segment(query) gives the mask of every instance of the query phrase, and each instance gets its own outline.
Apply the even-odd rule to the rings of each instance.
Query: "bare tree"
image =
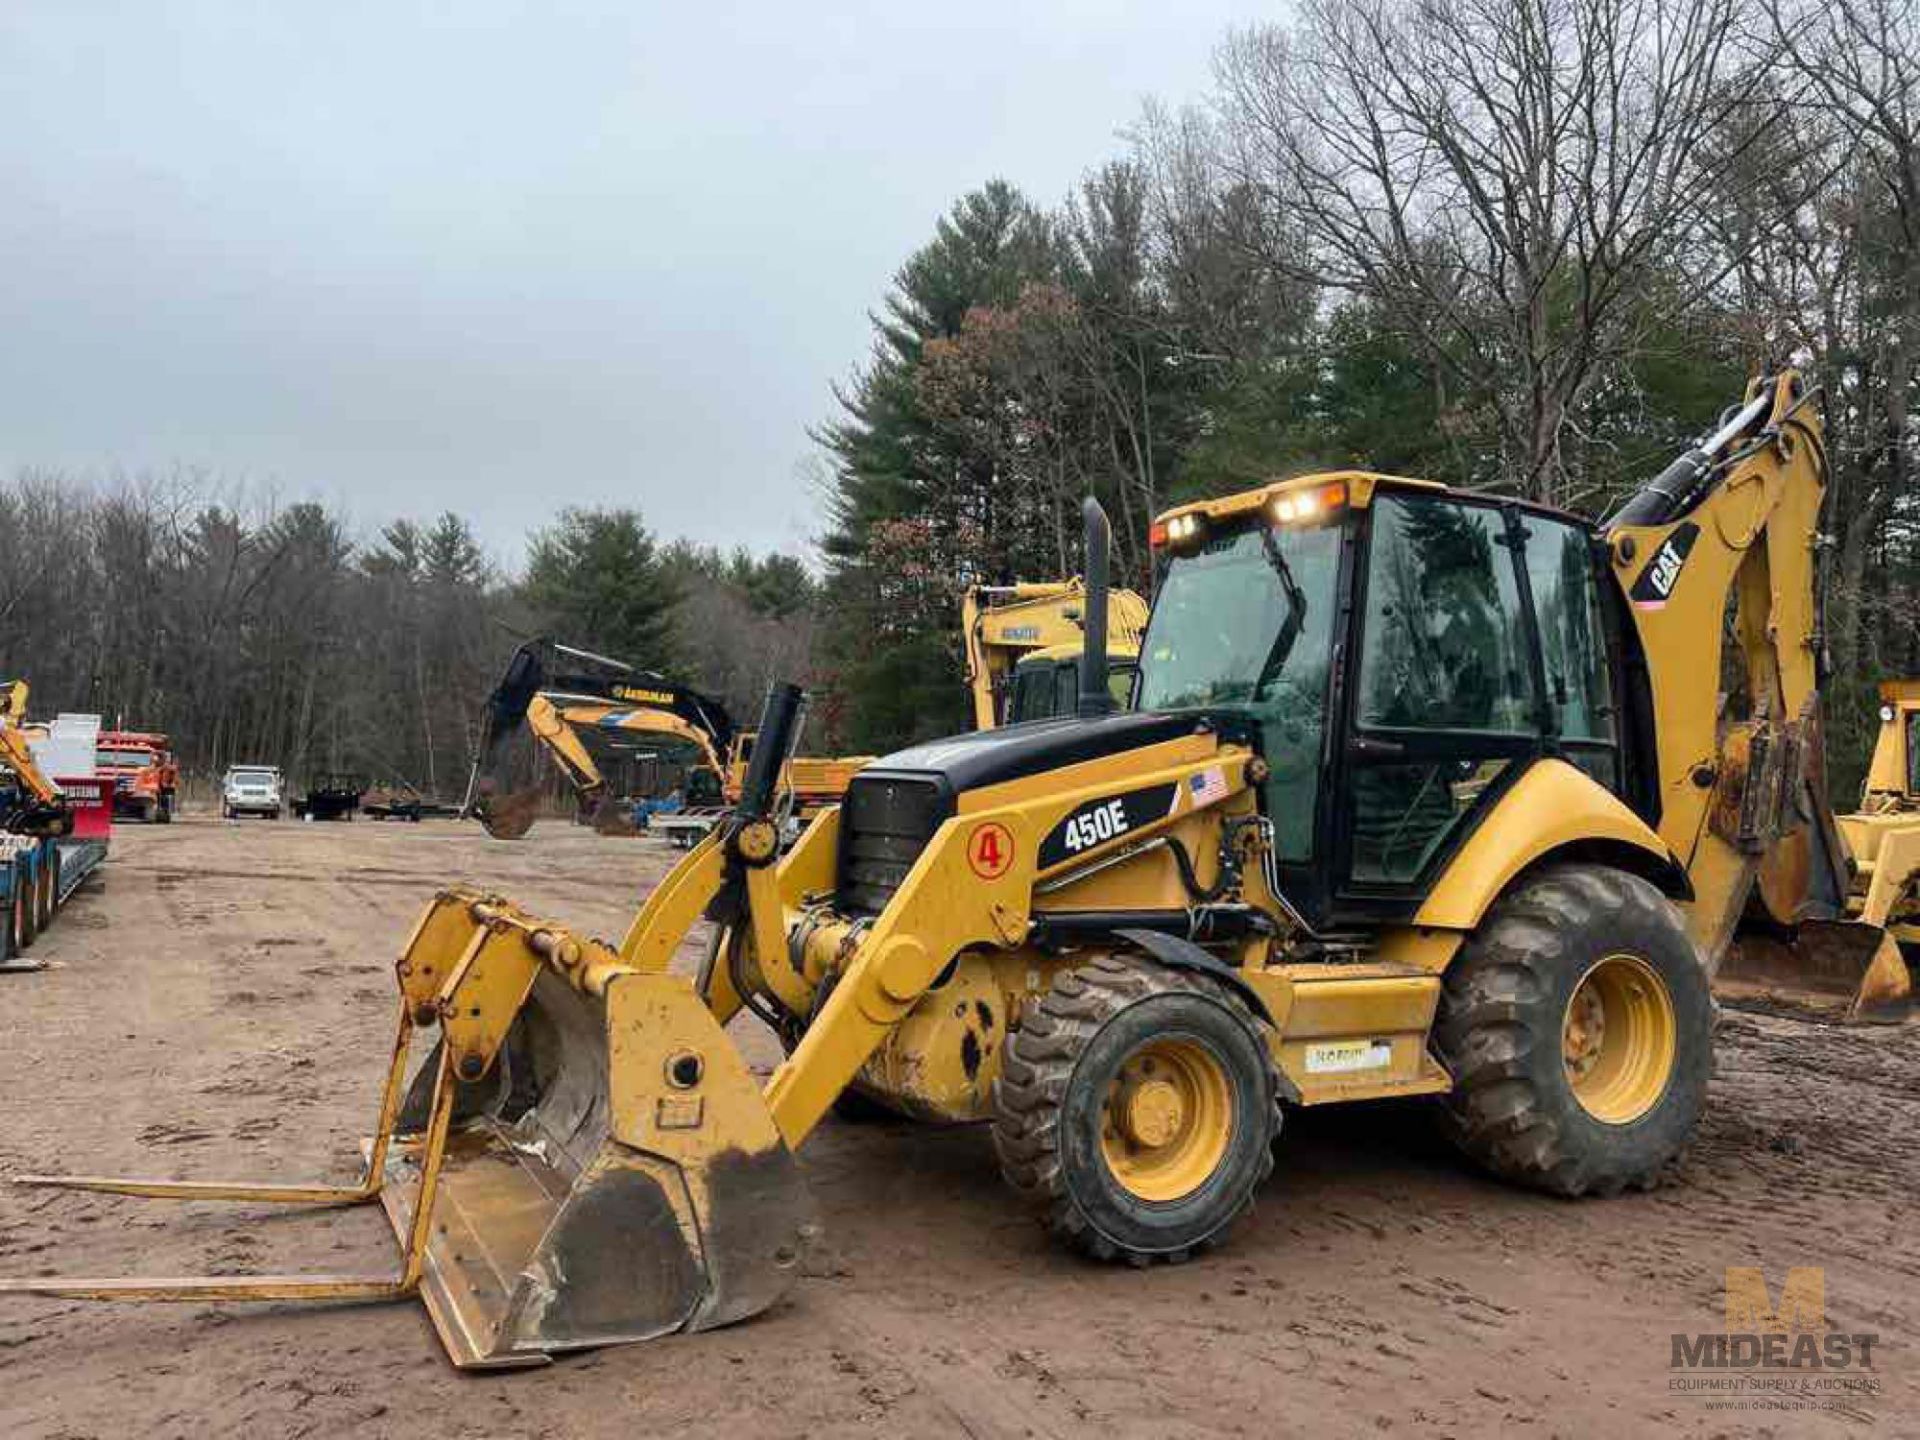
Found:
[[[1273,227],[1283,246],[1271,262],[1383,305],[1421,345],[1462,407],[1487,407],[1498,431],[1500,478],[1537,497],[1565,502],[1577,497],[1563,444],[1595,382],[1632,351],[1647,308],[1636,303],[1651,275],[1672,272],[1695,248],[1698,207],[1740,150],[1712,142],[1762,95],[1761,72],[1737,53],[1732,0],[1307,0],[1297,29],[1262,28],[1232,35],[1218,57],[1230,170],[1292,224]],[[1684,300],[1712,285],[1709,274],[1675,298]]]
[[[1818,205],[1797,212],[1794,237],[1799,255],[1774,255],[1767,266],[1753,265],[1750,281],[1775,314],[1794,324],[1837,410],[1832,519],[1839,544],[1835,568],[1840,600],[1834,647],[1843,672],[1855,669],[1876,610],[1903,633],[1900,597],[1869,581],[1873,553],[1902,512],[1909,528],[1920,522],[1920,437],[1914,422],[1915,390],[1920,387],[1920,8],[1910,0],[1769,0],[1766,36],[1804,86],[1809,107],[1818,111],[1834,161],[1831,180]],[[1778,283],[1783,272],[1800,283]]]

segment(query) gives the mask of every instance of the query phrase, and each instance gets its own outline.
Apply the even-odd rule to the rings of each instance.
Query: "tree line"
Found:
[[[1151,104],[1070,197],[1049,209],[999,180],[963,196],[901,267],[875,315],[872,350],[816,433],[830,457],[823,655],[850,747],[877,750],[963,725],[954,617],[961,585],[1073,570],[1078,496],[1096,493],[1115,517],[1120,575],[1149,585],[1146,521],[1166,504],[1316,468],[1359,466],[1521,494],[1598,515],[1706,428],[1752,373],[1794,362],[1822,388],[1831,462],[1826,583],[1834,677],[1828,716],[1842,783],[1851,783],[1872,726],[1872,681],[1920,671],[1920,431],[1920,21],[1912,0],[1301,0],[1293,22],[1232,31],[1218,45],[1211,90],[1183,105]]]
[[[283,505],[193,471],[109,479],[26,470],[0,488],[0,677],[29,680],[36,717],[73,710],[100,714],[107,726],[167,732],[186,772],[207,779],[236,763],[277,763],[297,780],[336,771],[458,799],[466,780],[485,698],[520,639],[541,633],[705,688],[748,724],[771,678],[807,680],[817,585],[799,558],[658,541],[632,509],[568,509],[530,539],[524,574],[509,574],[489,559],[463,516],[397,520],[363,541],[341,515],[314,501]]]
[[[1182,104],[1151,103],[1068,197],[1049,207],[999,179],[961,196],[899,269],[873,316],[872,346],[813,433],[826,458],[819,581],[799,556],[731,554],[654,536],[633,510],[567,510],[531,539],[520,574],[491,564],[460,515],[401,520],[366,538],[320,503],[279,504],[190,471],[110,481],[27,471],[0,488],[0,671],[33,681],[39,710],[80,709],[171,733],[188,768],[208,774],[239,760],[368,773],[448,795],[464,778],[482,700],[518,636],[544,632],[702,686],[749,724],[772,678],[813,687],[812,749],[878,752],[967,725],[957,620],[962,587],[1076,570],[1079,497],[1097,494],[1116,522],[1116,582],[1151,587],[1146,525],[1166,505],[1312,469],[1357,466],[1518,493],[1598,515],[1706,428],[1752,373],[1793,362],[1821,387],[1831,466],[1824,573],[1831,657],[1830,745],[1842,794],[1859,771],[1873,721],[1872,682],[1920,670],[1920,13],[1912,0],[1302,0],[1290,23],[1234,30],[1219,41],[1212,87]]]

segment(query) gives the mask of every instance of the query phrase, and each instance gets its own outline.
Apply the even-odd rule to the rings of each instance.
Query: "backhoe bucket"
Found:
[[[631,837],[639,832],[634,817],[634,806],[630,803],[608,798],[603,798],[593,811],[591,819],[592,828],[600,835],[612,837]]]
[[[497,839],[515,840],[525,837],[537,817],[542,795],[536,787],[528,790],[498,794],[483,794],[475,811],[488,835]]]
[[[1895,938],[1881,927],[1856,921],[1804,921],[1794,928],[1743,934],[1733,943],[1712,984],[1717,996],[1734,1002],[1775,1006],[1835,1019],[1896,1022],[1906,1019],[1912,1008],[1912,978]]]
[[[501,1056],[501,1074],[464,1099],[477,1109],[450,1139],[420,1289],[436,1327],[457,1366],[536,1363],[552,1352],[707,1329],[751,1316],[777,1301],[794,1281],[814,1226],[811,1198],[744,1062],[686,980],[667,974],[623,974],[611,980],[603,997],[577,991],[558,975],[543,970]],[[416,1158],[403,1152],[388,1162],[383,1201],[397,1234],[408,1233]],[[422,1109],[418,1084],[402,1120]]]

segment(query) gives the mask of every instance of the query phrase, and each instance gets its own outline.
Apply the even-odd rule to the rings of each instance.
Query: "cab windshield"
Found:
[[[1265,796],[1281,861],[1303,861],[1311,855],[1342,529],[1337,523],[1300,528],[1255,525],[1215,537],[1196,554],[1173,558],[1160,588],[1140,655],[1139,710],[1229,708],[1246,712],[1259,726],[1262,751],[1270,770]]]
[[[136,749],[108,749],[104,748],[97,751],[96,762],[99,766],[115,768],[145,768],[153,764],[155,757],[151,751]]]
[[[1337,525],[1300,529],[1255,526],[1216,538],[1195,555],[1174,558],[1161,585],[1141,654],[1138,705],[1142,710],[1232,706],[1268,708],[1285,698],[1310,692],[1316,711],[1324,688],[1331,638],[1331,613],[1341,534]]]

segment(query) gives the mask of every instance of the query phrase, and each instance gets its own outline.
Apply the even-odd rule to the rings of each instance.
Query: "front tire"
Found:
[[[1675,908],[1647,880],[1599,865],[1547,869],[1498,901],[1447,974],[1435,1031],[1437,1049],[1456,1080],[1445,1107],[1451,1137],[1465,1153],[1502,1179],[1568,1197],[1655,1186],[1694,1135],[1711,1069],[1713,1010],[1707,978]]]
[[[1044,1207],[1054,1236],[1098,1260],[1180,1262],[1220,1241],[1272,1169],[1271,1145],[1278,1127],[1274,1074],[1261,1027],[1237,995],[1204,977],[1119,953],[1062,973],[1009,1039],[995,1091],[994,1141],[1003,1174],[1014,1189]]]

